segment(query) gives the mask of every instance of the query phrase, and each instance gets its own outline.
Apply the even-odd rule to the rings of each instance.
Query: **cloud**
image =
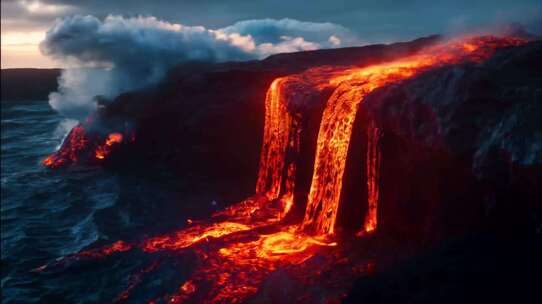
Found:
[[[43,31],[51,25],[57,17],[68,14],[72,14],[77,11],[77,7],[67,4],[62,4],[46,3],[42,1],[15,0],[1,0],[1,12],[2,16],[1,21],[3,36],[5,32],[38,31]]]
[[[68,68],[59,79],[59,91],[50,95],[50,104],[65,116],[81,118],[94,108],[93,96],[100,95],[111,98],[125,91],[142,88],[157,83],[171,66],[184,61],[200,60],[214,62],[238,60],[260,59],[276,53],[298,51],[347,46],[359,43],[358,39],[344,27],[330,23],[303,22],[290,19],[273,20],[269,19],[241,21],[230,26],[218,29],[209,29],[202,26],[189,26],[162,21],[152,17],[135,17],[129,18],[111,15],[102,20],[92,16],[81,16],[77,15],[58,20],[49,30],[41,46],[42,53],[75,68]]]
[[[71,5],[61,4],[51,4],[43,3],[39,1],[35,0],[31,1],[27,0],[20,0],[19,3],[28,13],[36,15],[51,15],[56,16],[56,15],[70,11],[73,7]]]

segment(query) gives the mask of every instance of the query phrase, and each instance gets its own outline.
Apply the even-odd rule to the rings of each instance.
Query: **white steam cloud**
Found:
[[[171,66],[184,61],[201,60],[214,62],[238,60],[261,59],[276,53],[289,52],[349,46],[360,43],[349,30],[336,24],[304,22],[290,19],[275,20],[269,19],[241,21],[227,27],[213,30],[200,26],[188,26],[161,21],[153,17],[143,17],[125,18],[121,16],[108,16],[103,21],[93,16],[73,16],[58,21],[48,32],[41,46],[42,53],[73,67],[64,70],[59,81],[58,91],[51,94],[49,98],[52,107],[67,117],[80,119],[95,108],[94,96],[101,95],[107,98],[112,98],[125,91],[141,88],[158,82]]]

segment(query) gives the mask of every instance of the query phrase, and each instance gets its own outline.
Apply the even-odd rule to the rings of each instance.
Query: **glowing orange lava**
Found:
[[[267,234],[253,234],[255,240],[251,241],[230,242],[211,257],[207,257],[203,266],[198,268],[193,280],[202,284],[213,282],[212,287],[207,296],[205,303],[238,303],[257,291],[259,286],[266,276],[279,268],[302,264],[319,252],[322,247],[334,247],[338,244],[321,237],[314,237],[302,234],[297,231],[296,226],[282,228],[279,232]],[[206,256],[207,253],[197,252]]]
[[[256,192],[265,194],[270,199],[278,198],[280,190],[282,178],[282,173],[284,165],[284,155],[288,145],[289,133],[291,126],[291,117],[288,112],[284,101],[282,88],[285,78],[277,78],[272,83],[267,93],[265,104],[265,113],[264,136],[261,155]]]
[[[73,163],[77,161],[80,153],[87,147],[89,140],[86,131],[83,126],[79,124],[72,129],[68,135],[66,139],[68,142],[62,145],[60,149],[56,153],[52,154],[43,160],[42,163],[45,166],[52,168],[56,168],[70,162]]]
[[[112,244],[112,245],[101,248],[98,250],[91,250],[83,251],[78,253],[78,256],[91,257],[96,258],[108,256],[114,253],[128,251],[132,249],[132,245],[129,244],[123,241],[118,241]]]
[[[274,80],[271,85],[266,95],[265,106],[265,114],[264,135],[260,158],[260,162],[257,182],[256,187],[256,193],[263,194],[270,200],[281,198],[281,202],[283,207],[278,217],[283,218],[288,212],[293,204],[293,194],[295,183],[295,178],[296,166],[295,157],[299,151],[299,141],[300,133],[298,117],[288,110],[288,97],[286,95],[290,86],[298,80],[294,77],[282,77]],[[285,157],[287,154],[294,155],[290,158]]]
[[[377,205],[379,197],[379,193],[380,189],[379,185],[380,167],[381,157],[379,145],[379,130],[376,126],[374,121],[372,121],[368,124],[367,133],[367,154],[366,161],[367,183],[367,190],[368,194],[367,203],[367,211],[363,226],[363,230],[358,233],[358,235],[362,235],[365,233],[369,233],[375,230],[377,226]]]
[[[80,123],[70,131],[58,151],[50,155],[42,161],[42,165],[51,168],[58,168],[65,165],[77,163],[81,160],[88,161],[87,156],[91,153],[95,160],[102,160],[109,156],[114,145],[122,143],[124,138],[123,133],[115,132],[109,134],[103,143],[99,143],[102,141],[102,137],[92,132],[88,132],[86,128],[94,121],[90,117],[84,124]],[[131,143],[135,141],[135,133],[132,131],[129,138]]]
[[[116,132],[108,135],[108,137],[103,145],[98,146],[95,151],[95,157],[98,159],[103,159],[107,156],[108,156],[111,151],[111,147],[115,144],[121,143],[123,139],[123,135],[120,133],[116,133]]]
[[[323,247],[334,247],[338,244],[326,236],[312,236],[299,232],[297,225],[282,227],[276,217],[283,205],[269,206],[273,203],[263,196],[257,196],[230,207],[226,210],[213,215],[214,219],[225,218],[229,220],[215,223],[196,223],[190,221],[191,226],[172,234],[151,238],[138,245],[145,252],[194,250],[201,262],[194,275],[180,287],[177,293],[163,298],[170,303],[182,303],[193,296],[197,297],[200,289],[206,294],[202,303],[238,303],[248,296],[256,292],[263,279],[274,270],[291,265],[300,265],[315,255]]]

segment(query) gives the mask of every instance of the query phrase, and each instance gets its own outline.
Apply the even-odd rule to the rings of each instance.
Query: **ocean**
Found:
[[[69,130],[77,122],[68,120],[51,109],[47,101],[2,101],[1,124],[1,273],[2,303],[110,303],[129,286],[134,274],[156,259],[165,260],[163,270],[157,269],[158,276],[142,282],[130,300],[136,303],[145,301],[168,290],[175,290],[186,276],[189,269],[187,265],[169,267],[166,257],[146,257],[137,252],[116,255],[103,259],[80,260],[58,263],[62,258],[76,253],[81,250],[110,244],[118,240],[130,241],[181,227],[193,213],[189,202],[180,202],[177,189],[178,181],[168,176],[150,176],[128,172],[112,172],[99,167],[73,167],[56,170],[46,168],[39,162],[57,149]],[[37,271],[41,266],[56,264],[45,271]]]

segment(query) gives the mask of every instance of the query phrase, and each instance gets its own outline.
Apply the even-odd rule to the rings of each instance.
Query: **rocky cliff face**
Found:
[[[479,65],[466,64],[443,68],[377,91],[362,106],[362,115],[368,121],[375,121],[382,133],[381,143],[382,155],[382,227],[398,234],[411,234],[426,239],[439,239],[454,233],[464,232],[488,225],[496,225],[505,232],[513,233],[528,226],[534,230],[540,223],[539,189],[541,185],[542,173],[542,43],[534,42],[527,45],[500,51],[488,61]]]

